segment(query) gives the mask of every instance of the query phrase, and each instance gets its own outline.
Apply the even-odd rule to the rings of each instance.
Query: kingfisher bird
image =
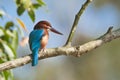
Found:
[[[34,27],[33,31],[30,33],[29,38],[29,45],[32,52],[32,66],[36,66],[38,63],[38,56],[39,50],[41,51],[45,51],[44,50],[48,42],[49,36],[49,31],[51,31],[58,34],[63,35],[62,33],[54,29],[48,21],[39,21]]]

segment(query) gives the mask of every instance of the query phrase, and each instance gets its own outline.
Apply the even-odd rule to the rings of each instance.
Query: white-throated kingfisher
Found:
[[[63,34],[59,32],[53,28],[52,28],[51,24],[47,21],[40,21],[34,26],[34,30],[30,33],[29,38],[29,45],[32,52],[32,66],[34,66],[38,64],[38,56],[39,50],[43,50],[42,49],[44,50],[48,42],[49,36],[49,32],[47,31],[51,31],[58,34],[62,35]]]

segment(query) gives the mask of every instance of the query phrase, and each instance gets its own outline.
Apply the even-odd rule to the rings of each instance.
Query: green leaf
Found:
[[[3,18],[3,16],[4,15],[0,14],[0,17]]]
[[[7,43],[8,46],[12,51],[15,57],[16,57],[16,51],[18,44],[18,32],[15,30],[14,30],[11,32],[10,30],[6,30],[6,37],[5,35],[4,39]],[[3,46],[4,48],[6,47],[4,46]],[[7,51],[6,53],[8,53]]]
[[[21,2],[21,0],[16,0],[16,4],[19,5]]]
[[[4,14],[5,16],[5,12],[2,10],[0,10],[0,16],[2,19]]]
[[[11,46],[12,45],[7,44],[4,42],[2,42],[2,44],[7,55],[8,55],[8,59],[11,60],[15,58],[16,54],[14,50]]]
[[[0,79],[5,80],[7,80],[5,78],[4,71],[2,72],[0,72]]]
[[[11,70],[5,70],[7,71],[3,71],[3,72],[5,79],[6,80],[13,80],[13,75],[11,74],[13,74]]]
[[[4,36],[6,37],[10,37],[8,38],[13,37],[11,38],[15,37],[13,33],[14,32],[12,32],[9,30],[5,30],[6,35]]]
[[[6,56],[5,53],[0,54],[0,63],[4,63],[4,62],[8,61]],[[0,52],[1,53],[1,52]]]
[[[45,5],[45,3],[41,0],[37,0],[37,2],[41,5]]]
[[[17,50],[18,44],[18,35],[17,31],[13,31],[13,34],[14,36],[11,41],[12,41],[11,43],[11,47],[12,46],[14,50]],[[17,55],[15,54],[14,54],[15,56]]]
[[[26,10],[30,8],[32,4],[32,0],[22,0],[22,3],[24,7]]]
[[[33,6],[33,8],[37,9],[43,5],[37,4],[39,3],[35,3],[31,6]]]
[[[11,21],[10,21],[6,23],[5,28],[5,29],[9,29],[14,26],[14,23]]]
[[[2,37],[5,33],[4,34],[4,30],[1,26],[0,29],[0,37]]]
[[[0,51],[0,63],[2,63],[7,61],[7,58],[4,52],[3,51],[1,44],[0,42],[0,48],[1,46]]]
[[[25,10],[24,6],[23,5],[22,3],[19,7],[18,5],[17,12],[17,13],[20,17],[22,15]]]
[[[8,70],[3,72],[4,74],[5,79],[8,80],[8,77],[10,74]]]
[[[34,23],[35,20],[35,14],[33,10],[31,8],[28,12],[29,16]]]

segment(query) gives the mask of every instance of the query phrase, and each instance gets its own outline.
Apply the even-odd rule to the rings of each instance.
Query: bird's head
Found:
[[[52,27],[50,23],[47,21],[40,21],[35,25],[34,30],[39,29],[46,29],[58,34],[62,35],[64,35]]]

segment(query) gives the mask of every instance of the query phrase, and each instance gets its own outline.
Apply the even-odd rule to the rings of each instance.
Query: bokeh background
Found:
[[[79,58],[77,58],[70,56],[62,56],[50,58],[39,61],[39,65],[35,67],[31,67],[31,63],[24,66],[13,69],[14,77],[15,75],[15,80],[27,80],[25,79],[32,80],[120,80],[120,39],[116,39],[111,42],[104,45],[92,51],[91,51],[84,55]],[[47,5],[40,8],[35,11],[36,17],[34,24],[30,19],[26,11],[22,16],[18,16],[16,12],[16,5],[14,1],[15,0],[0,0],[0,8],[2,9],[11,16],[20,18],[24,23],[29,31],[29,32],[33,30],[33,26],[39,21],[42,20],[46,20],[50,22],[54,28],[55,28],[64,34],[63,36],[60,36],[53,33],[50,33],[50,37],[49,42],[47,46],[47,48],[52,48],[62,46],[64,45],[67,39],[71,29],[74,19],[75,16],[81,7],[85,0],[59,0],[61,1],[55,0],[44,0],[45,4]],[[89,41],[97,38],[106,32],[107,30],[110,26],[114,26],[114,30],[120,28],[120,0],[93,0],[93,2],[89,4],[89,5],[84,12],[81,17],[79,23],[73,40],[72,45],[77,45],[82,44]],[[17,55],[18,59],[20,57],[31,53],[28,44],[27,45],[23,47],[19,46],[17,51]],[[8,18],[10,19],[3,17],[6,19],[0,19],[0,25],[4,25],[6,21],[12,20],[12,18]],[[24,33],[26,37],[27,35],[28,37],[28,33]]]

